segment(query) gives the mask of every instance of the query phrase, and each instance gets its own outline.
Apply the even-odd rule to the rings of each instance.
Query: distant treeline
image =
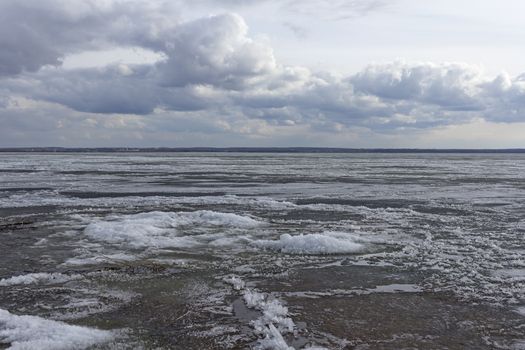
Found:
[[[336,148],[314,147],[228,147],[224,148],[206,147],[178,147],[174,148],[168,147],[146,148],[127,148],[119,147],[85,148],[44,147],[23,147],[21,148],[0,148],[0,152],[53,153],[128,153],[135,152],[140,153],[163,152],[218,152],[263,153],[525,153],[525,149],[423,149],[401,148],[394,149],[388,148]]]

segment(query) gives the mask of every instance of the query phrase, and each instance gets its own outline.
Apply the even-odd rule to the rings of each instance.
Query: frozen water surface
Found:
[[[390,349],[411,348],[520,349],[525,342],[525,155],[515,154],[237,154],[233,153],[111,154],[0,154],[0,348],[144,349]]]

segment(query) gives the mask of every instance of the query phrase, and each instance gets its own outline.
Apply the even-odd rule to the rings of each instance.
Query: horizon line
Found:
[[[377,148],[333,147],[314,147],[302,146],[274,147],[270,146],[264,147],[247,146],[215,147],[127,147],[68,147],[44,146],[42,147],[0,147],[0,152],[7,153],[11,152],[16,153],[44,153],[48,152],[57,153],[91,153],[102,152],[121,153],[176,152],[180,153],[187,152],[193,152],[218,153],[222,152],[255,153],[525,153],[525,148],[407,148]]]

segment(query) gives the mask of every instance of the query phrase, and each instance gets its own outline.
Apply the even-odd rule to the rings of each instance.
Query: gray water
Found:
[[[303,348],[352,349],[525,349],[525,154],[256,154],[212,153],[130,154],[110,153],[106,154],[0,154],[0,347],[52,348],[269,349]],[[81,331],[107,330],[98,341],[86,341]],[[32,332],[23,335],[24,319],[31,324]],[[67,329],[58,341],[52,334],[58,330]],[[66,324],[83,326],[70,332]],[[39,318],[18,318],[14,316],[31,315]]]

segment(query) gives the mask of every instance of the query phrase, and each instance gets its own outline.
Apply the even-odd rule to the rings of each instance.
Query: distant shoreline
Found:
[[[171,153],[169,152],[178,153],[203,152],[210,153],[482,153],[490,154],[499,153],[525,153],[525,148],[505,149],[445,149],[391,148],[341,148],[319,147],[215,147],[154,147],[150,148],[120,147],[80,148],[56,147],[15,147],[11,148],[0,148],[0,153]]]

